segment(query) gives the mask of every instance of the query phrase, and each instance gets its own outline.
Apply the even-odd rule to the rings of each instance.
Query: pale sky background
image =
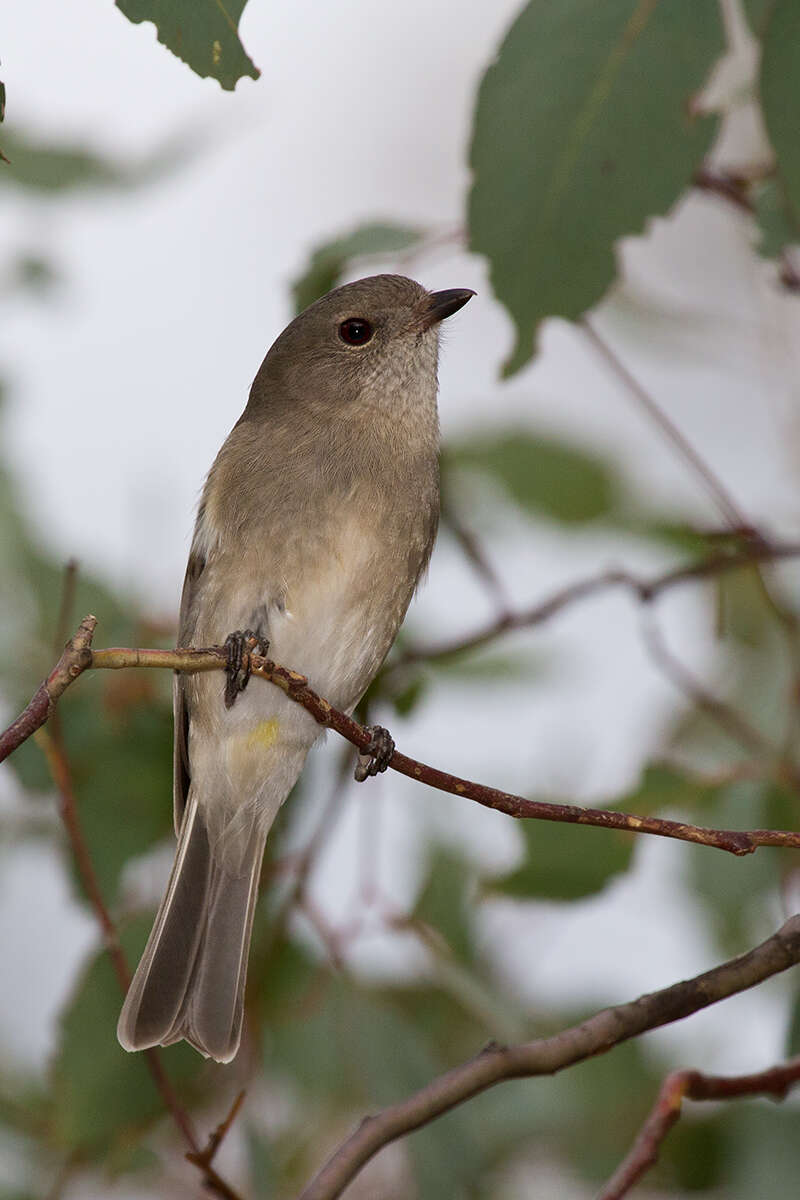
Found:
[[[244,44],[263,74],[228,93],[194,75],[156,42],[152,25],[132,26],[109,4],[31,0],[4,13],[1,50],[9,121],[49,139],[80,139],[127,162],[179,134],[198,145],[190,162],[141,191],[82,193],[53,202],[7,188],[0,191],[0,265],[23,247],[41,250],[61,269],[65,282],[46,303],[24,300],[3,308],[0,365],[11,386],[1,439],[32,518],[52,546],[136,593],[153,611],[171,618],[177,605],[197,495],[216,450],[241,410],[260,359],[292,313],[288,286],[316,244],[375,217],[447,231],[461,223],[469,174],[465,162],[476,84],[519,4],[407,0],[403,5],[250,1],[241,27]],[[696,195],[623,248],[628,286],[596,315],[599,328],[719,473],[748,514],[789,534],[798,527],[798,300],[783,295],[752,250],[754,231],[747,217],[711,197]],[[585,604],[519,641],[555,665],[546,678],[495,689],[437,687],[409,721],[385,715],[400,748],[444,768],[533,796],[551,791],[599,801],[631,785],[681,704],[642,650],[634,605],[616,595]],[[497,374],[512,341],[509,319],[492,297],[483,261],[451,248],[407,267],[429,287],[472,286],[479,295],[450,323],[442,356],[440,404],[444,435],[514,423],[569,437],[620,462],[632,489],[716,524],[702,490],[573,328],[550,322],[536,364],[504,385]],[[622,1000],[711,966],[716,959],[681,888],[682,847],[653,841],[638,848],[636,869],[599,900],[569,907],[492,905],[484,929],[516,987],[542,1003],[580,993],[600,1003]],[[53,1019],[94,932],[52,852],[0,848],[0,956],[16,989],[0,988],[0,1048],[21,1064],[43,1064],[53,1043]],[[411,902],[429,830],[464,845],[483,863],[510,864],[521,851],[512,821],[390,775],[353,794],[323,858],[315,888],[332,915],[350,910],[358,839],[367,806],[381,808],[374,855],[384,888],[400,907]],[[522,605],[612,563],[652,572],[676,557],[630,539],[510,519],[500,529],[478,508],[463,514],[482,532],[513,597]],[[786,984],[780,981],[647,1040],[690,1064],[730,1072],[760,1068],[780,1053]],[[408,624],[429,634],[471,630],[489,611],[483,594],[444,537]],[[685,589],[660,606],[668,639],[695,668],[713,674],[712,616],[701,593]],[[407,969],[413,958],[401,939],[375,935],[356,947],[353,960],[365,971]],[[746,111],[728,132],[725,154],[745,159],[758,152],[758,132]],[[754,913],[754,937],[767,935],[782,915]],[[309,768],[324,791],[328,761],[319,754]]]

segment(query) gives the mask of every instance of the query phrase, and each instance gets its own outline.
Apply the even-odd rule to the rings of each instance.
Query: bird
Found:
[[[129,1052],[185,1040],[206,1057],[229,1063],[240,1045],[249,946],[266,837],[322,729],[306,710],[271,684],[248,685],[249,651],[255,649],[298,671],[335,707],[351,713],[388,654],[433,549],[439,515],[438,351],[440,322],[457,311],[476,293],[464,287],[433,292],[401,275],[381,274],[338,286],[297,315],[274,341],[254,379],[245,408],[210,468],[201,497],[181,598],[178,644],[187,647],[225,644],[229,656],[224,681],[218,672],[174,675],[174,813],[177,844],[172,871],[144,951],[125,998],[117,1029],[119,1042]],[[384,769],[394,744],[377,726],[368,757],[360,759],[360,777]]]

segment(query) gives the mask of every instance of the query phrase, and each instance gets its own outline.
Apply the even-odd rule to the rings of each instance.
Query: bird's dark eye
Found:
[[[357,346],[363,345],[369,341],[373,335],[373,327],[365,318],[353,317],[343,321],[339,327],[339,334],[343,341],[350,345]]]

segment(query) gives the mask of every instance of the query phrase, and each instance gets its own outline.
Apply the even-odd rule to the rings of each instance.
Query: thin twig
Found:
[[[226,1117],[210,1134],[206,1146],[201,1150],[188,1151],[185,1156],[188,1160],[201,1169],[207,1177],[210,1173],[217,1174],[212,1168],[212,1163],[223,1141],[234,1122],[245,1100],[246,1092],[243,1088],[236,1096]]]
[[[502,616],[510,611],[509,600],[504,583],[495,569],[474,531],[467,526],[443,495],[441,518],[459,545],[463,553],[496,605],[498,613]]]
[[[66,831],[77,870],[103,937],[104,946],[109,955],[122,992],[126,992],[131,978],[128,964],[120,943],[116,926],[104,900],[79,817],[67,751],[57,713],[52,713],[48,729],[38,728],[36,739],[44,753],[59,797],[59,811]],[[194,1162],[193,1155],[202,1155],[190,1117],[179,1101],[157,1049],[147,1049],[143,1054],[154,1084],[174,1122],[190,1148],[187,1157]],[[208,1190],[225,1200],[240,1200],[239,1195],[213,1168],[209,1163],[198,1163],[202,1170],[204,1183]],[[85,620],[80,629],[86,629]]]
[[[704,712],[735,741],[744,746],[758,757],[777,760],[781,757],[781,749],[772,743],[735,708],[706,688],[668,647],[655,621],[645,619],[642,624],[643,636],[647,648],[654,662],[679,690],[691,699],[698,709]]]
[[[757,543],[761,536],[744,515],[727,489],[709,465],[624,364],[616,353],[600,335],[588,317],[583,317],[581,324],[588,339],[606,363],[623,383],[630,394],[690,467],[716,505],[723,518],[732,530],[752,536]]]
[[[388,764],[395,771],[439,790],[458,795],[515,818],[545,820],[655,835],[710,846],[738,855],[750,854],[762,845],[800,848],[800,832],[781,830],[727,830],[698,826],[668,819],[628,814],[623,812],[532,800],[453,775],[411,758],[395,750]],[[333,706],[309,687],[306,677],[267,658],[250,654],[250,666],[253,674],[267,680],[278,687],[293,701],[303,706],[321,726],[333,729],[364,753],[373,741],[370,731]],[[179,649],[174,651],[133,648],[113,648],[90,651],[92,667],[102,669],[122,669],[136,666],[192,672],[222,669],[227,661],[223,646],[204,649]],[[27,709],[13,725],[18,726],[26,721]]]
[[[665,593],[684,584],[720,576],[734,570],[760,562],[777,561],[800,557],[800,543],[777,543],[753,542],[740,551],[720,553],[694,563],[684,565],[648,579],[636,575],[626,570],[613,568],[568,585],[528,608],[514,613],[504,613],[473,633],[435,645],[407,648],[390,663],[383,677],[392,676],[410,664],[437,661],[479,648],[502,634],[542,624],[577,602],[604,591],[620,588],[627,590],[641,603],[649,604]]]
[[[553,1074],[652,1029],[680,1020],[710,1005],[752,987],[800,962],[800,915],[787,922],[775,935],[749,952],[692,979],[598,1013],[582,1023],[545,1039],[506,1047],[490,1044],[475,1058],[438,1077],[410,1097],[363,1120],[357,1129],[334,1153],[302,1193],[299,1200],[335,1200],[369,1160],[387,1144],[415,1130],[498,1083],[509,1079]]]
[[[657,1161],[660,1147],[672,1127],[680,1117],[683,1100],[728,1100],[745,1096],[766,1095],[780,1101],[800,1080],[800,1055],[788,1061],[757,1073],[735,1076],[710,1076],[695,1070],[681,1070],[672,1072],[664,1079],[655,1104],[636,1138],[630,1151],[598,1196],[596,1200],[621,1200]]]
[[[64,644],[73,620],[73,610],[77,580],[78,565],[76,559],[70,558],[65,564],[63,576],[61,597],[55,629],[54,648],[56,654]]]

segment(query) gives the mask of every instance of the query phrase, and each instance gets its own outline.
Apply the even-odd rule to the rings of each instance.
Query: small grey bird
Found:
[[[467,288],[433,292],[402,276],[378,275],[337,288],[299,314],[273,343],[254,381],[246,408],[211,467],[200,503],[181,601],[179,646],[230,645],[228,681],[213,672],[175,677],[174,809],[178,845],[169,883],[119,1018],[118,1037],[125,1050],[136,1050],[186,1039],[203,1054],[226,1063],[239,1047],[249,944],[265,839],[321,730],[311,716],[274,686],[259,681],[247,689],[246,647],[269,645],[272,658],[306,675],[312,687],[339,709],[352,711],[387,655],[433,547],[439,511],[437,368],[439,322],[461,308],[474,293]],[[378,739],[372,769],[381,769],[380,750]]]

